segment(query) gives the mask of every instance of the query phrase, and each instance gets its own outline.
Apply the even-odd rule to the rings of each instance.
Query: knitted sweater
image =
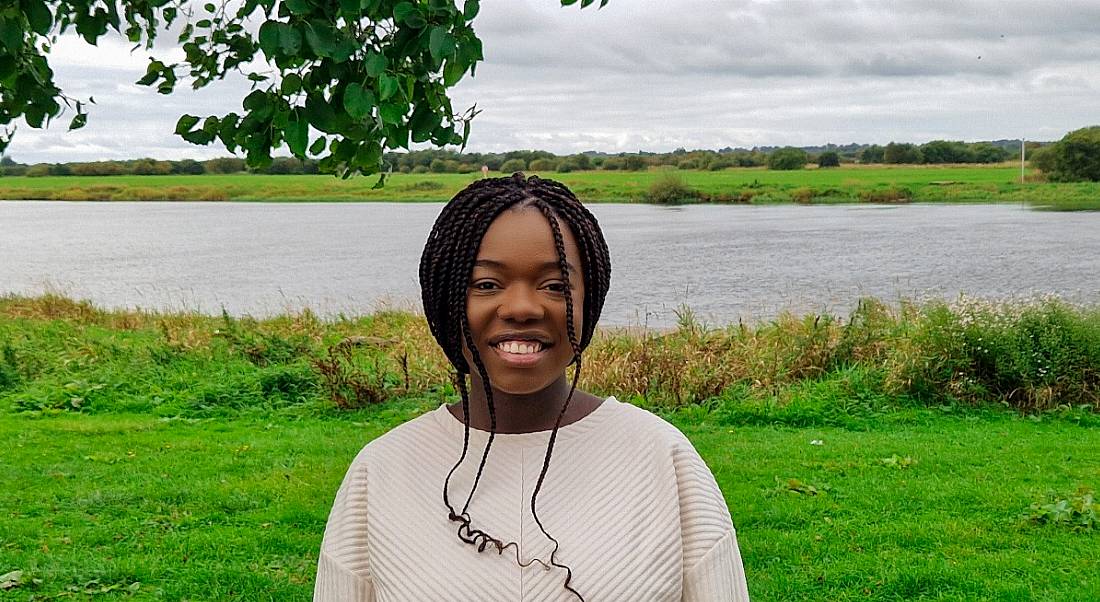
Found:
[[[561,545],[555,559],[573,570],[571,585],[589,602],[748,601],[747,587],[733,524],[716,480],[687,438],[672,425],[644,410],[610,397],[583,419],[560,428],[548,472],[537,500],[539,520]],[[483,553],[460,541],[441,497],[446,474],[460,455],[464,425],[442,406],[369,443],[354,459],[337,493],[320,550],[314,600],[318,602],[408,602],[486,600],[506,602],[565,601],[577,599],[564,588],[565,570],[535,563],[519,567],[514,546],[499,554],[491,544]],[[549,431],[518,434],[497,434],[480,482],[468,510],[473,526],[506,543],[517,542],[524,563],[536,558],[549,562],[552,545],[531,516],[530,499],[543,463]],[[451,480],[449,499],[458,512],[467,498],[488,433],[471,428],[470,452]]]

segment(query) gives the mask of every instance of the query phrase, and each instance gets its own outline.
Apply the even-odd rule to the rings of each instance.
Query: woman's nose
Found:
[[[498,305],[497,314],[500,319],[520,321],[539,319],[545,315],[545,309],[539,300],[537,291],[529,287],[523,286],[510,286],[500,298],[500,305]]]

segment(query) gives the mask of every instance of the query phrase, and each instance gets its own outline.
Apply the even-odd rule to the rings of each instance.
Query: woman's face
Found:
[[[550,224],[538,208],[528,206],[506,210],[493,221],[483,237],[472,273],[467,295],[467,316],[472,336],[495,390],[510,394],[529,394],[543,390],[562,377],[573,356],[566,326],[565,286]],[[576,337],[581,337],[583,313],[584,285],[579,249],[569,227],[559,217],[558,222],[564,244],[569,270]],[[464,352],[472,370],[476,370],[469,352],[464,345]]]

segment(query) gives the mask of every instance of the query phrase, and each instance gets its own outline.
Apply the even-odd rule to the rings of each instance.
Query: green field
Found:
[[[601,331],[586,354],[585,387],[657,411],[686,432],[716,476],[737,527],[753,600],[1080,600],[1100,598],[1100,507],[1091,496],[1100,486],[1100,311],[1045,300],[1010,306],[977,302],[895,310],[869,300],[843,322],[820,316],[789,316],[748,327],[705,329],[685,315],[677,331],[665,333]],[[15,600],[303,600],[310,596],[318,546],[333,495],[351,458],[367,441],[455,396],[422,317],[395,311],[323,322],[308,312],[266,320],[105,310],[59,297],[0,297],[0,438],[4,443],[0,514],[0,598]],[[352,336],[364,337],[348,356],[332,353]]]
[[[1061,209],[1100,209],[1100,184],[1019,183],[1019,167],[1001,166],[916,167],[850,166],[834,169],[810,169],[795,171],[771,171],[760,168],[739,168],[714,172],[692,171],[663,171],[633,172],[595,171],[540,175],[560,180],[572,188],[583,200],[593,202],[644,202],[650,185],[673,173],[687,185],[716,202],[764,204],[777,203],[918,202],[1014,202]],[[128,201],[153,200],[230,201],[445,201],[481,174],[393,174],[383,189],[371,190],[377,178],[361,177],[343,180],[321,175],[237,175],[8,177],[0,179],[0,199]]]

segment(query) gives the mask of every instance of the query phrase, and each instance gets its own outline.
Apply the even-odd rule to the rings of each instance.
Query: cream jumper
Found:
[[[725,501],[710,470],[681,431],[651,413],[611,397],[583,419],[560,428],[548,472],[537,501],[539,519],[561,545],[555,559],[573,570],[572,586],[589,602],[748,601],[747,587],[735,533]],[[336,496],[320,550],[314,600],[321,602],[428,602],[469,601],[533,602],[577,600],[563,587],[566,571],[534,563],[524,569],[517,564],[514,546],[499,554],[492,545],[482,552],[459,540],[442,499],[442,482],[462,451],[463,425],[443,406],[396,428],[366,445],[353,461]],[[543,462],[549,431],[496,435],[483,475],[468,510],[473,526],[506,543],[517,542],[524,563],[536,557],[548,562],[552,542],[541,533],[530,512],[530,499]],[[471,428],[470,452],[451,480],[450,499],[458,512],[466,501],[488,433]]]

